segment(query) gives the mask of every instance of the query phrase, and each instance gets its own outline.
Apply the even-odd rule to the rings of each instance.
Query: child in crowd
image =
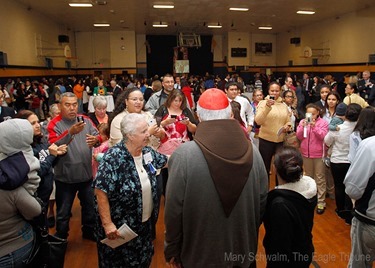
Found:
[[[40,169],[40,164],[38,159],[34,157],[33,149],[30,144],[33,142],[33,129],[31,125],[27,120],[21,119],[12,119],[0,123],[0,189],[9,190],[13,190],[22,185],[31,195],[34,195],[39,185],[41,179],[38,174],[38,170]]]
[[[95,179],[98,167],[101,160],[105,152],[108,150],[109,146],[108,142],[109,136],[109,125],[106,123],[100,123],[97,127],[100,135],[103,141],[99,147],[93,148],[92,159],[92,164],[93,178]]]
[[[308,104],[306,107],[306,118],[300,121],[299,125],[297,128],[297,137],[301,142],[300,150],[303,157],[303,163],[306,176],[312,177],[316,181],[318,192],[318,197],[317,214],[323,214],[325,210],[326,204],[325,200],[326,190],[325,168],[322,160],[324,151],[323,146],[324,138],[328,132],[328,123],[320,117],[320,108],[314,104]]]
[[[336,113],[334,117],[333,116],[329,124],[329,130],[332,131],[339,131],[339,129],[340,129],[338,125],[343,124],[344,122],[347,105],[344,103],[339,103],[336,108]]]

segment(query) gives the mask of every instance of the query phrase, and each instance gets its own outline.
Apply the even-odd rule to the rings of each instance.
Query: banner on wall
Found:
[[[188,73],[190,72],[189,69],[189,60],[176,60],[175,63],[175,68],[174,72],[178,74]]]

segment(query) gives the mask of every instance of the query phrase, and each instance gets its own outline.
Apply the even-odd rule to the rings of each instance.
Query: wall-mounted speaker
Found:
[[[71,69],[71,61],[65,61],[65,68],[69,70]]]
[[[299,37],[295,37],[290,39],[290,44],[300,44],[301,40],[301,38]]]
[[[369,54],[369,58],[368,62],[371,63],[375,63],[375,54]]]
[[[318,64],[318,59],[317,58],[313,58],[312,60],[312,64],[313,66],[317,66]]]
[[[1,52],[0,53],[0,66],[7,66],[8,64],[7,57],[7,53]]]
[[[46,68],[51,69],[53,69],[53,59],[51,58],[47,58],[46,56],[45,60]]]
[[[288,66],[293,66],[293,60],[289,60],[288,62]]]
[[[69,43],[69,36],[67,35],[58,35],[58,42],[61,43]]]

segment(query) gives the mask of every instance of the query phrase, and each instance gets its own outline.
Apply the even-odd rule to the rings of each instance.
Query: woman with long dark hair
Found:
[[[43,136],[40,124],[39,119],[35,113],[29,110],[21,110],[16,116],[16,118],[25,119],[29,121],[33,128],[34,134],[33,142],[31,145],[33,149],[34,156],[39,159],[40,165],[40,169],[38,173],[41,179],[39,186],[37,190],[37,195],[43,202],[44,208],[45,206],[46,210],[48,205],[50,196],[52,192],[53,186],[54,176],[52,168],[55,160],[57,156],[65,154],[67,150],[67,145],[62,145],[58,146],[54,144],[49,145],[47,142],[43,141]]]
[[[338,93],[334,91],[330,91],[327,95],[325,99],[324,109],[322,111],[321,117],[329,124],[333,116],[335,116],[336,110],[337,105],[339,104],[341,100],[339,95]]]
[[[369,106],[361,110],[360,114],[357,122],[352,134],[350,135],[349,146],[349,153],[348,158],[351,163],[353,162],[355,157],[356,151],[361,141],[367,138],[375,135],[375,107]]]

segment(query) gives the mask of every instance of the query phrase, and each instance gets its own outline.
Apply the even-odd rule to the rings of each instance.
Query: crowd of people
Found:
[[[359,75],[346,76],[338,83],[330,74],[321,79],[306,72],[301,79],[288,73],[280,79],[257,73],[252,84],[248,84],[237,74],[225,76],[174,76],[170,74],[149,79],[126,76],[107,80],[102,77],[71,78],[8,81],[0,90],[0,135],[3,139],[0,148],[0,192],[6,210],[0,214],[0,266],[13,261],[21,268],[31,254],[34,238],[31,220],[45,210],[45,219],[50,227],[56,227],[55,236],[68,240],[72,207],[76,196],[80,199],[82,237],[98,243],[99,267],[150,267],[161,196],[165,201],[165,258],[169,267],[256,267],[259,227],[263,222],[266,232],[263,244],[269,261],[268,267],[308,267],[313,258],[314,248],[311,234],[315,215],[323,215],[326,209],[326,197],[335,199],[337,215],[351,226],[352,249],[349,267],[359,267],[360,260],[369,268],[374,259],[375,215],[374,150],[370,150],[375,132],[375,87],[369,70]],[[114,111],[108,111],[107,95],[114,98]],[[90,95],[94,111],[88,111]],[[275,182],[270,181],[271,172],[275,172]],[[359,166],[361,177],[354,171]],[[296,259],[297,253],[306,257]],[[370,234],[365,238],[362,231]]]

